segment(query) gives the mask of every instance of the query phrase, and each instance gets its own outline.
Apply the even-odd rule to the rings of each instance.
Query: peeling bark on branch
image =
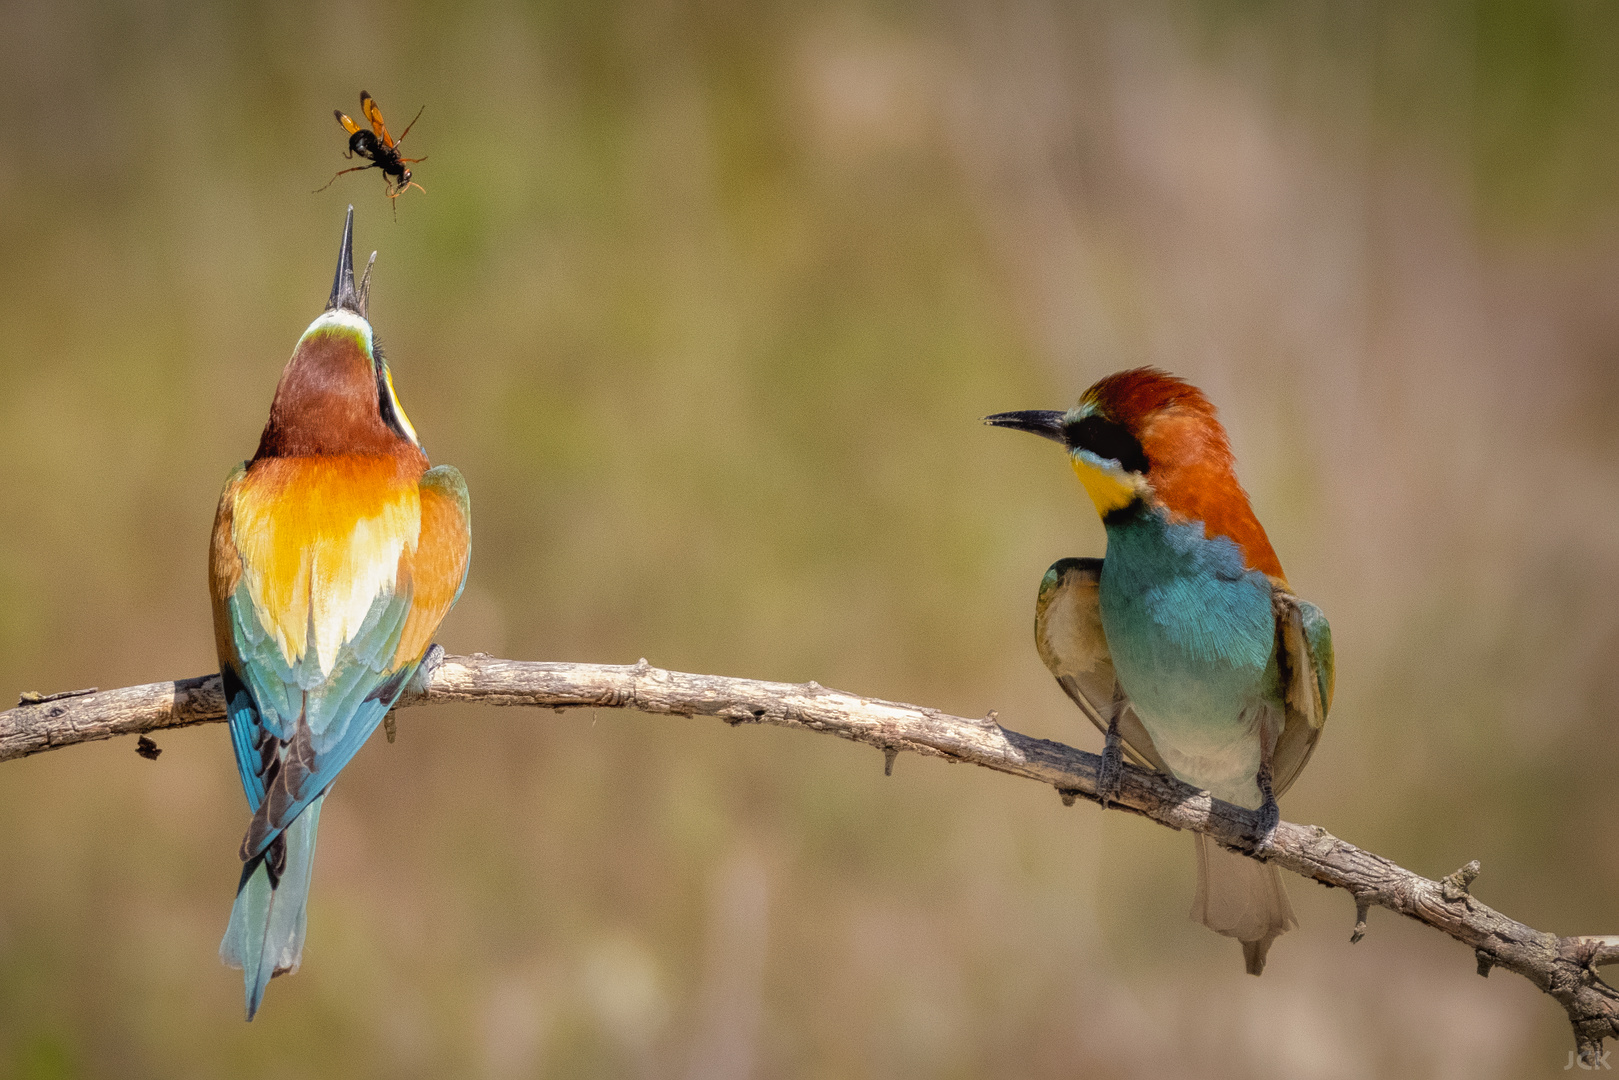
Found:
[[[909,752],[973,764],[1051,785],[1069,805],[1077,794],[1094,799],[1099,756],[1002,728],[993,717],[968,720],[928,708],[867,698],[821,687],[665,671],[642,662],[633,666],[521,662],[476,655],[444,658],[421,690],[409,690],[400,707],[455,702],[554,708],[633,708],[651,714],[717,717],[732,725],[758,723],[830,733],[882,750],[888,769],[897,753]],[[1560,937],[1520,924],[1472,898],[1469,890],[1479,871],[1475,861],[1439,881],[1424,878],[1316,828],[1283,821],[1266,860],[1303,876],[1350,892],[1357,909],[1356,941],[1364,932],[1366,910],[1375,904],[1438,929],[1475,950],[1480,975],[1497,966],[1519,973],[1559,1002],[1569,1015],[1581,1053],[1593,1059],[1607,1037],[1619,1037],[1619,994],[1595,973],[1598,966],[1619,961],[1619,936]],[[81,742],[223,720],[224,704],[217,675],[106,691],[49,696],[33,695],[0,716],[0,762]],[[1226,846],[1252,852],[1257,815],[1167,777],[1128,765],[1116,806],[1170,827],[1205,833]]]

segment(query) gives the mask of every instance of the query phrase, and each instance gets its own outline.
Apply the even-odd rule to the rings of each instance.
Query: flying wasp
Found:
[[[371,130],[366,130],[339,110],[333,110],[337,120],[349,134],[347,157],[353,158],[356,154],[370,163],[340,171],[317,192],[325,190],[339,177],[348,173],[373,168],[382,169],[388,186],[388,198],[395,199],[410,187],[425,191],[420,184],[413,181],[409,164],[425,161],[426,157],[415,159],[402,157],[398,148],[426,107],[420,110],[397,139],[390,135],[375,100],[365,90],[360,95],[363,116],[370,122]]]

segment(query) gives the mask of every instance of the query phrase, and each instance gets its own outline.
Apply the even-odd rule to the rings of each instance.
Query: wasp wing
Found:
[[[372,127],[374,133],[386,148],[393,148],[395,143],[386,128],[381,112],[375,101],[368,92],[362,91],[361,96],[362,111]]]

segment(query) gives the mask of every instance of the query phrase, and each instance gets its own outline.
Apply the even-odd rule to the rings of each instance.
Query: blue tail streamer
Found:
[[[265,989],[272,976],[296,971],[300,963],[306,925],[306,908],[323,794],[310,803],[280,835],[286,851],[278,876],[271,873],[276,853],[273,849],[246,862],[230,918],[220,949],[221,960],[244,973],[247,1020],[252,1020],[262,1001]]]

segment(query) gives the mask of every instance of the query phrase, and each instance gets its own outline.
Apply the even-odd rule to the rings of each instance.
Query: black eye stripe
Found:
[[[1064,431],[1065,439],[1070,448],[1082,448],[1102,458],[1116,460],[1127,472],[1146,473],[1150,465],[1139,441],[1122,426],[1099,416],[1091,415],[1065,425]]]
[[[379,413],[385,425],[400,438],[408,442],[414,442],[402,423],[394,408],[385,373],[385,360],[382,353],[380,342],[373,341],[374,371],[378,400]]]

